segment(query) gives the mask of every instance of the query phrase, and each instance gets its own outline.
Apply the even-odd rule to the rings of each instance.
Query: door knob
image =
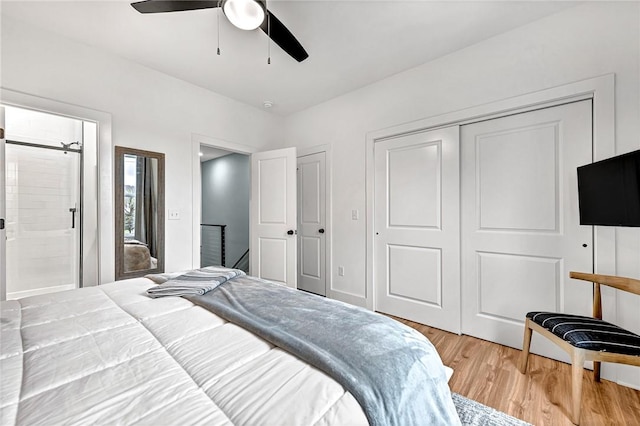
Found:
[[[287,233],[289,235],[294,235],[294,230],[288,230]]]
[[[323,234],[325,232],[324,228],[321,228],[317,231],[321,234]]]

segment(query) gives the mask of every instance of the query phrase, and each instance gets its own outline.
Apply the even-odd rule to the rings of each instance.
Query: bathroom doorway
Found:
[[[13,299],[83,287],[82,241],[83,191],[83,148],[86,134],[90,134],[89,138],[95,140],[96,128],[95,123],[17,107],[5,106],[6,137],[4,169],[5,173],[6,213],[6,299]]]

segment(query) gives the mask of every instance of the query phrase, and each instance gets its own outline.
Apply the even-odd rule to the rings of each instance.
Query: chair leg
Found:
[[[593,365],[594,369],[593,371],[594,373],[594,381],[599,382],[600,382],[601,364],[602,363],[598,361],[594,361]]]
[[[580,420],[581,397],[582,391],[583,373],[584,367],[585,355],[583,351],[575,348],[571,356],[572,360],[572,422],[576,425],[578,425]]]
[[[519,365],[519,369],[522,374],[526,374],[528,363],[528,359],[530,348],[532,333],[533,330],[530,328],[529,323],[530,320],[527,317],[525,324],[523,343],[523,348],[520,357]]]

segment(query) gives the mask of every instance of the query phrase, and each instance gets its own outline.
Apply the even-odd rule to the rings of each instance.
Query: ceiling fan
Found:
[[[221,7],[224,14],[235,27],[245,30],[254,30],[260,27],[273,41],[298,62],[304,61],[309,55],[298,41],[279,19],[267,9],[265,0],[146,0],[130,4],[140,13],[158,13],[184,11]]]

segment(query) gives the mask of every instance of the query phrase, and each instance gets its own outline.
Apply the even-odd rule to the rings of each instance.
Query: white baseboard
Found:
[[[7,293],[7,300],[11,300],[18,299],[26,297],[39,295],[62,291],[71,290],[77,288],[75,284],[68,284],[66,285],[62,285],[49,287],[45,287],[34,289]]]
[[[347,303],[372,310],[367,307],[367,299],[364,297],[345,292],[332,289],[328,288],[326,297],[338,300]]]
[[[619,385],[627,387],[640,391],[640,387],[637,383],[633,383],[627,382],[621,380],[617,382]]]

